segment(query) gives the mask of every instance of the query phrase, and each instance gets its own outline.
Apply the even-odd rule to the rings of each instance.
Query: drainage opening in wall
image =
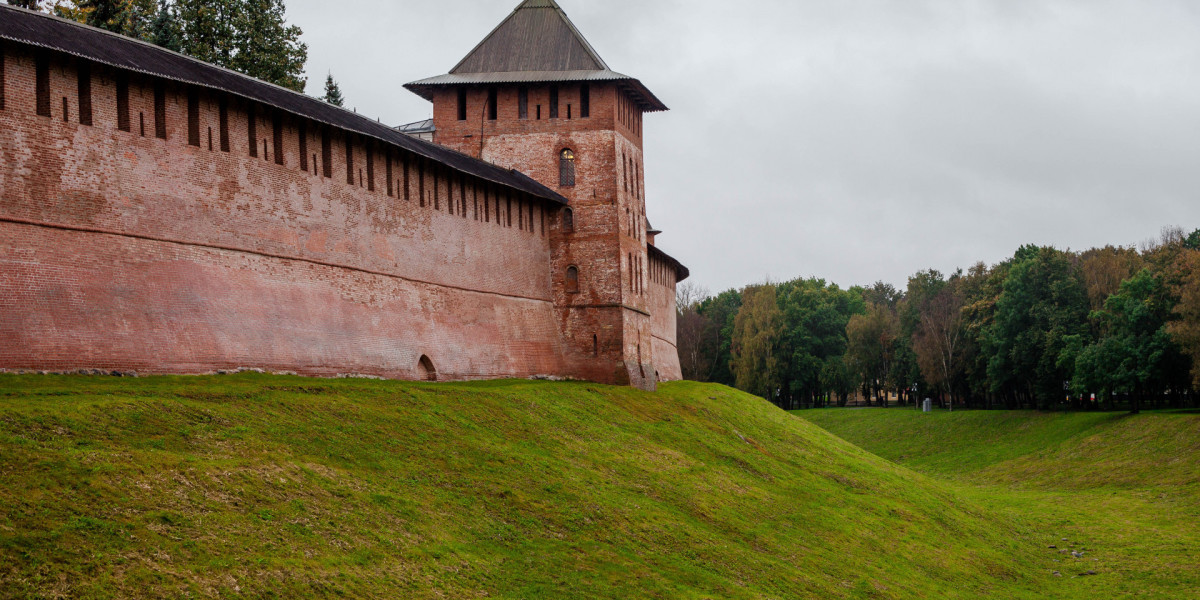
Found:
[[[425,381],[437,381],[438,377],[436,369],[427,355],[421,355],[418,365],[418,379]]]

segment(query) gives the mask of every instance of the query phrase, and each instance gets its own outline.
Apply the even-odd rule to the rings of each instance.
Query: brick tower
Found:
[[[674,284],[687,276],[686,269],[653,247],[645,211],[642,123],[644,113],[668,110],[639,80],[611,70],[553,0],[526,0],[446,75],[409,83],[406,88],[433,102],[434,142],[526,175],[559,192],[570,204],[549,227],[552,261],[551,285],[569,368],[575,377],[654,390],[662,368],[664,378],[677,378],[678,358],[674,346]],[[667,283],[669,287],[651,290],[652,282]],[[654,358],[655,346],[670,357]],[[670,315],[652,315],[655,308]]]

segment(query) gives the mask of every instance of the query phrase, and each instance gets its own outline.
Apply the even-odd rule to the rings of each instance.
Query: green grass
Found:
[[[939,479],[954,488],[957,497],[987,508],[990,514],[1009,516],[1037,532],[1046,551],[1060,560],[1066,577],[1093,569],[1099,575],[1078,580],[1077,597],[1195,598],[1200,596],[1200,414],[1189,411],[1149,413],[1136,416],[1116,413],[1048,414],[1028,412],[939,412],[924,414],[911,410],[827,410],[802,413],[802,417],[882,457]],[[1072,549],[1088,549],[1081,561],[1060,552]]]
[[[581,383],[499,382],[439,385],[358,380],[321,380],[248,374],[224,377],[118,379],[0,375],[0,598],[276,597],[793,599],[798,598],[1061,598],[1093,591],[1084,581],[1049,577],[1058,556],[1046,553],[1041,525],[962,490],[964,484],[928,477],[875,456],[758,399],[723,387],[686,383],[664,385],[657,394]]]

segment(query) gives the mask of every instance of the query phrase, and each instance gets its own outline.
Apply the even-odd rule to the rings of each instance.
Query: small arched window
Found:
[[[571,149],[563,149],[560,155],[560,187],[574,187],[576,183],[575,155]]]
[[[577,266],[571,266],[567,268],[565,287],[567,293],[579,293],[579,272]]]
[[[562,221],[563,229],[565,233],[571,233],[574,231],[573,210],[570,208],[563,208]]]

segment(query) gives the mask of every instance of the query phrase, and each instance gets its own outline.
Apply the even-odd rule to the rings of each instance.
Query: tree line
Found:
[[[946,275],[932,269],[913,274],[902,291],[887,283],[847,288],[815,278],[753,285],[712,295],[687,283],[678,288],[678,345],[685,379],[723,383],[769,399],[784,409],[845,405],[853,396],[887,407],[893,395],[906,406],[926,397],[950,407],[1022,409],[1130,409],[1194,406],[1200,382],[1200,230],[1189,234],[1168,227],[1160,238],[1139,248],[1108,246],[1080,252],[1024,245],[1010,258],[990,267],[984,263]]]
[[[40,0],[8,0],[8,4],[45,12],[140,40],[303,93],[307,82],[304,72],[308,54],[307,45],[301,41],[302,29],[286,23],[286,8],[283,0],[57,0],[52,2]],[[341,106],[341,93],[331,75],[326,82],[326,100]]]

